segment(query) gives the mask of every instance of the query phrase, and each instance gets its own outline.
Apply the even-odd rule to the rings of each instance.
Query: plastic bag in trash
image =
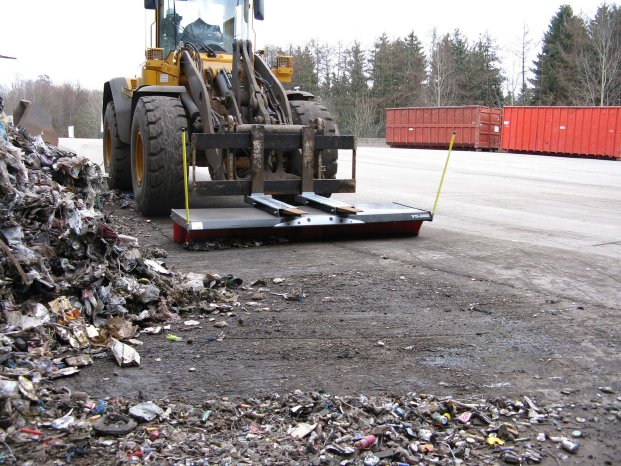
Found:
[[[98,293],[100,298],[104,304],[104,308],[102,313],[114,315],[115,314],[124,314],[129,311],[125,308],[126,302],[125,298],[117,293],[113,288],[111,284],[107,286],[103,286],[98,288]]]
[[[145,402],[131,407],[129,410],[129,414],[136,418],[144,421],[149,422],[155,419],[165,411],[156,404],[152,402]]]
[[[159,288],[153,285],[150,284],[146,285],[141,285],[135,295],[138,302],[145,304],[157,301],[159,300],[160,292]]]

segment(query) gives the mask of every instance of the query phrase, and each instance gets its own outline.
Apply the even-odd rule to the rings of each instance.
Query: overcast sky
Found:
[[[525,23],[533,41],[532,57],[540,50],[540,42],[552,17],[563,3],[570,4],[576,13],[592,17],[600,2],[596,0],[536,0],[502,1],[473,0],[447,1],[386,0],[377,2],[354,0],[265,0],[266,20],[256,26],[257,46],[303,44],[312,39],[335,45],[339,41],[346,45],[356,40],[368,49],[383,32],[391,39],[404,36],[413,30],[427,48],[434,26],[441,33],[449,33],[458,27],[471,41],[486,31],[498,42],[507,72],[511,72],[513,50],[517,49],[522,29]],[[98,89],[108,79],[118,76],[136,76],[143,61],[148,26],[152,21],[152,12],[145,14],[142,0],[3,0],[0,21],[0,55],[17,57],[16,61],[0,59],[0,84],[7,85],[17,79],[35,79],[38,75],[47,74],[55,82],[80,82],[84,87]]]

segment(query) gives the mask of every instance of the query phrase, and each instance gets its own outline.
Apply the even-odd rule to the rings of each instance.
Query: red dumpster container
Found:
[[[472,149],[497,150],[500,146],[501,109],[482,106],[454,106],[452,107],[422,107],[390,108],[386,109],[386,143],[392,147],[448,147],[453,130],[456,132],[454,147]]]
[[[504,108],[501,146],[503,150],[514,152],[522,152],[540,154],[553,154],[621,158],[621,107],[509,107]]]

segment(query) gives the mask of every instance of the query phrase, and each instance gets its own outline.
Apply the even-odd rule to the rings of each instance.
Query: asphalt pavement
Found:
[[[546,292],[576,300],[616,307],[621,301],[621,162],[610,160],[486,152],[452,151],[433,222],[424,224],[418,238],[407,242],[382,239],[371,241],[352,241],[348,247],[425,265],[436,269],[512,285],[519,288]],[[334,195],[335,199],[357,202],[382,202],[391,201],[429,210],[433,208],[447,154],[446,150],[398,149],[383,147],[359,147],[357,153],[357,193],[352,195]],[[101,140],[62,140],[60,145],[68,146],[101,163]],[[351,152],[340,151],[338,178],[351,177]],[[286,269],[296,266],[286,259],[280,266]],[[312,246],[305,248],[311,257],[317,252]],[[308,268],[314,260],[296,262]]]
[[[452,151],[433,223],[424,225],[416,242],[400,253],[404,259],[415,259],[435,268],[492,280],[530,289],[552,292],[565,297],[616,307],[621,301],[621,162],[611,160],[484,152]],[[378,148],[359,148],[357,155],[357,199],[368,201],[393,201],[432,210],[447,156],[447,151],[433,150]],[[339,176],[344,176],[350,170],[349,153],[340,156]],[[373,242],[378,253],[389,253],[391,241]]]

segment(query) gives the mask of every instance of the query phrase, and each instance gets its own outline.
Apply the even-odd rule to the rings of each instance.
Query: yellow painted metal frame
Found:
[[[279,81],[285,83],[290,83],[292,79],[293,69],[293,57],[289,56],[276,56],[276,66],[271,69],[272,73],[276,76]]]
[[[165,60],[146,60],[142,69],[142,75],[136,83],[137,87],[148,85],[172,85],[176,86],[180,84],[179,80],[181,73],[179,56],[172,51]],[[213,74],[217,73],[220,69],[224,69],[228,71],[232,71],[232,55],[228,54],[219,54],[215,57],[209,57],[205,54],[201,54],[201,59],[205,70],[212,70]],[[133,90],[137,89],[134,86]]]

